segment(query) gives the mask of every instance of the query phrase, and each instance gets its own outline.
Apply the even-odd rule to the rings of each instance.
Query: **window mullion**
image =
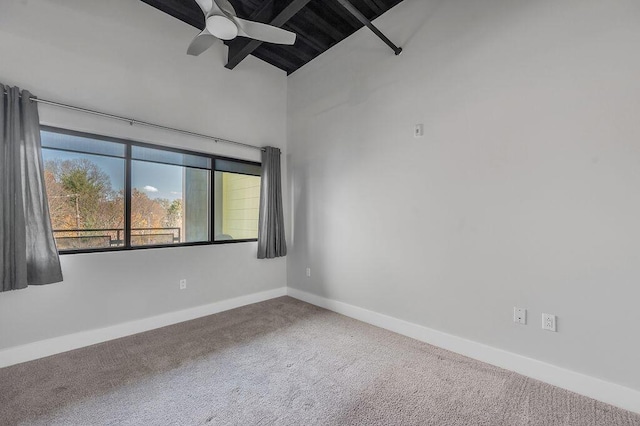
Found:
[[[210,188],[209,193],[209,242],[214,242],[215,210],[215,181],[214,183],[215,175],[214,160],[212,157],[212,166],[210,171],[209,188]]]
[[[124,203],[125,207],[124,228],[124,248],[131,248],[131,203],[132,191],[131,168],[131,153],[132,149],[131,144],[126,144],[125,169],[125,186]]]

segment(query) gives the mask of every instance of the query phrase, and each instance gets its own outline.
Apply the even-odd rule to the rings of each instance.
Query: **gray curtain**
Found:
[[[263,150],[262,157],[261,189],[259,219],[258,240],[258,259],[281,257],[287,254],[284,225],[281,182],[280,149],[271,147],[267,147]]]
[[[44,183],[44,174],[41,150],[39,117],[36,103],[30,100],[31,94],[26,91],[20,92],[19,88],[0,85],[0,165],[0,291],[21,289],[31,285],[39,285],[62,281],[62,274],[58,255],[52,231]]]

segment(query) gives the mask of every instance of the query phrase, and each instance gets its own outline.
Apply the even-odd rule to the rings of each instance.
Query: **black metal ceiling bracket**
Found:
[[[400,55],[402,51],[402,48],[397,46],[392,42],[376,27],[372,24],[370,20],[365,17],[362,13],[351,4],[349,0],[337,0],[340,4],[365,26],[366,26],[375,34],[382,40],[394,51],[395,55]]]

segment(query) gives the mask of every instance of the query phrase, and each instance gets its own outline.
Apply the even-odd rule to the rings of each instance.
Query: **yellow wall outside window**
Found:
[[[222,220],[222,232],[231,236],[235,239],[248,239],[257,238],[258,232],[259,203],[260,195],[260,177],[254,176],[231,173],[222,173],[222,191],[223,195]]]

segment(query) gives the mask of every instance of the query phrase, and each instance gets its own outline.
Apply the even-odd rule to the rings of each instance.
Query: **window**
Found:
[[[131,246],[137,246],[209,241],[209,217],[211,169],[211,158],[189,154],[166,151],[161,149],[133,146],[131,166]]]
[[[234,241],[249,241],[257,239],[261,165],[257,163],[218,157],[213,155],[172,149],[43,127],[41,132],[46,185],[53,228],[58,250],[62,253],[203,244]]]
[[[52,225],[57,246],[60,251],[118,247],[124,246],[125,206],[124,202],[125,186],[125,159],[126,145],[118,143],[102,141],[79,136],[66,135],[47,131],[42,131],[42,139],[45,179]]]
[[[217,197],[215,201],[215,241],[221,241],[235,239],[257,239],[260,191],[260,166],[220,159],[216,160],[215,183]]]

